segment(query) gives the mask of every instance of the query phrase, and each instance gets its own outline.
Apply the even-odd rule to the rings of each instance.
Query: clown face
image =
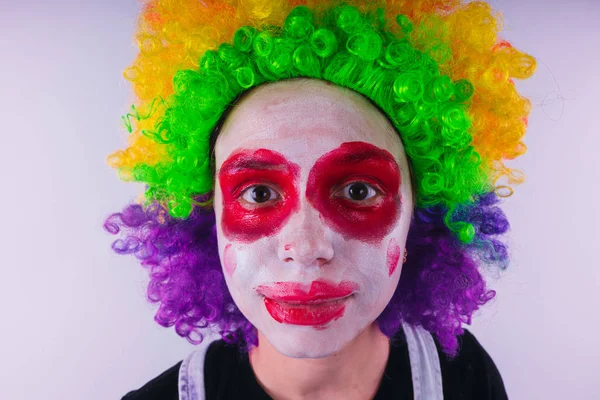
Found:
[[[402,256],[412,215],[413,204],[409,170],[401,142],[390,123],[371,103],[352,91],[313,80],[292,80],[266,85],[259,88],[238,104],[225,122],[215,145],[216,175],[214,199],[220,260],[230,293],[242,313],[279,352],[290,357],[324,358],[337,352],[373,323],[391,299],[400,278]]]

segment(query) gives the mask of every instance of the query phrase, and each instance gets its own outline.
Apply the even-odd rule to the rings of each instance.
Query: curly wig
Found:
[[[256,330],[237,308],[227,289],[218,256],[214,213],[211,206],[214,183],[213,146],[221,123],[238,100],[254,88],[267,83],[296,78],[320,79],[354,90],[375,104],[394,126],[404,146],[415,182],[416,206],[407,242],[408,258],[393,298],[377,320],[381,331],[391,337],[399,328],[401,321],[421,326],[435,334],[446,354],[455,355],[462,323],[470,324],[473,313],[496,295],[486,287],[481,268],[507,268],[508,252],[500,237],[510,226],[498,205],[500,198],[512,195],[512,185],[523,182],[523,173],[505,166],[505,162],[526,152],[523,142],[531,103],[519,95],[511,78],[528,78],[535,69],[535,60],[499,38],[500,20],[486,3],[454,0],[322,1],[284,0],[148,0],[143,7],[135,37],[141,51],[132,66],[125,71],[125,77],[132,82],[137,99],[131,113],[123,118],[130,134],[128,147],[109,156],[109,163],[118,170],[122,179],[146,184],[144,198],[107,218],[104,229],[121,237],[112,244],[117,253],[134,254],[149,271],[148,299],[159,304],[155,319],[161,326],[174,326],[178,334],[197,344],[208,330],[216,329],[225,340],[245,345],[257,345]]]

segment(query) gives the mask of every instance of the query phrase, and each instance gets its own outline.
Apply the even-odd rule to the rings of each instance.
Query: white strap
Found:
[[[187,356],[183,361],[179,370],[178,386],[179,398],[181,400],[205,400],[204,367],[205,355],[210,343],[207,343]]]
[[[412,377],[414,396],[414,400],[443,400],[443,389],[440,363],[438,353],[433,338],[430,333],[420,326],[412,326],[406,323],[402,323],[408,346]]]

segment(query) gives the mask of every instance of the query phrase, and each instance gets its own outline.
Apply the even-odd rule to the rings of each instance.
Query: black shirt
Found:
[[[499,400],[508,399],[501,376],[492,359],[471,333],[466,330],[459,338],[459,353],[452,361],[442,352],[438,341],[434,338],[440,359],[444,396],[444,400]],[[206,353],[204,377],[205,381],[206,400],[273,400],[258,383],[248,360],[247,354],[239,352],[236,346],[226,344],[222,339],[211,343]],[[383,378],[374,400],[413,400],[413,392],[408,347],[404,338],[404,333],[401,328],[398,333],[392,340],[390,355],[387,362]],[[121,400],[178,400],[178,374],[181,361],[148,383],[138,390],[129,393]]]

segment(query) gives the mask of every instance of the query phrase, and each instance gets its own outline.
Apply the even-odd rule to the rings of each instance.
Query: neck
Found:
[[[315,359],[305,358],[290,358],[279,353],[259,331],[259,346],[252,349],[249,355],[250,362],[259,383],[272,398],[277,400],[326,399],[370,399],[374,397],[380,384],[388,360],[390,348],[389,338],[382,333],[374,322],[352,341],[348,343],[338,352],[327,357]]]

